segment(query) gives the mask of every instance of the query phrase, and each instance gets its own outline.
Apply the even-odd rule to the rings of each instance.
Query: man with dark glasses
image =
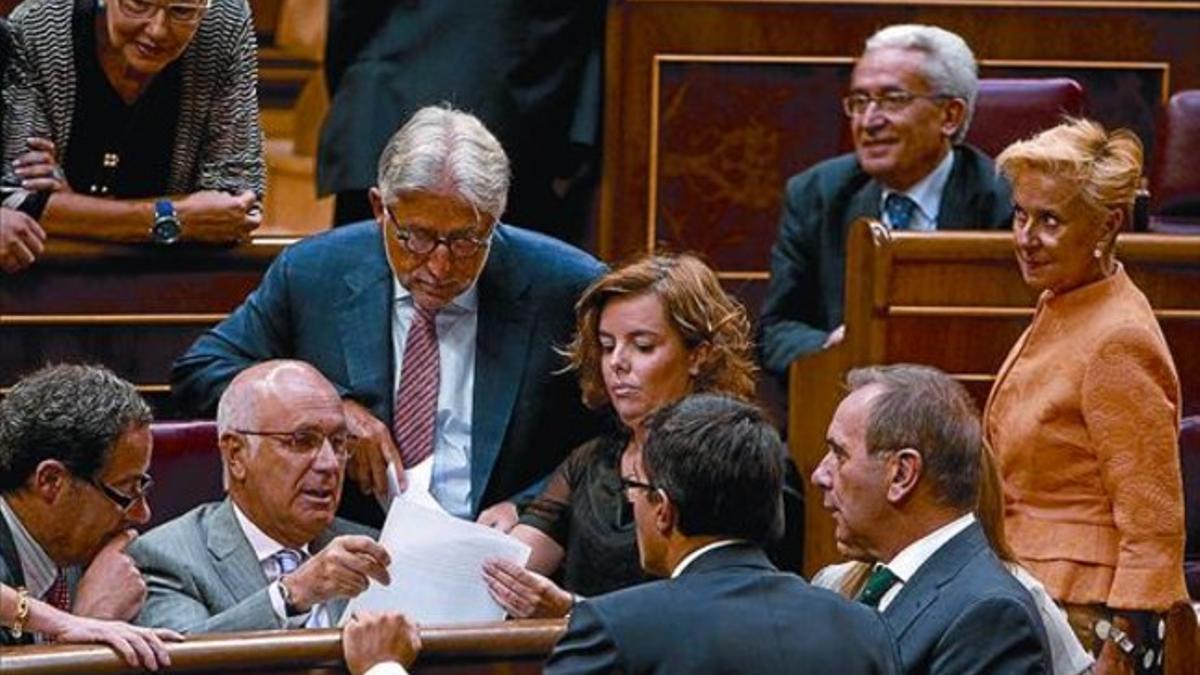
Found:
[[[620,479],[625,496],[632,504],[641,566],[649,573],[668,578],[580,601],[574,606],[567,629],[546,665],[548,675],[581,675],[587,673],[659,673],[893,674],[897,672],[898,654],[888,629],[877,616],[831,593],[810,586],[798,576],[775,569],[762,547],[782,529],[786,448],[760,408],[736,399],[715,394],[695,394],[655,412],[646,425],[649,434],[642,452]]]
[[[347,491],[341,514],[367,524],[380,525],[389,494],[388,467],[399,476],[394,485],[428,491],[448,513],[507,530],[517,522],[516,502],[538,493],[542,482],[574,446],[598,433],[599,421],[584,408],[574,374],[562,372],[562,359],[555,349],[569,342],[574,326],[574,302],[603,268],[594,258],[559,241],[499,222],[507,203],[511,170],[507,155],[493,134],[474,116],[445,106],[421,108],[388,142],[378,163],[377,185],[369,191],[375,218],[303,240],[279,255],[256,291],[226,320],[200,338],[174,365],[171,384],[178,403],[191,414],[210,415],[226,383],[241,369],[270,358],[295,358],[311,363],[334,384],[342,398],[348,427],[357,440],[345,472],[356,487]]]
[[[125,549],[136,536],[133,526],[147,523],[151,512],[146,498],[153,481],[147,473],[151,457],[151,410],[132,385],[101,366],[60,365],[43,368],[18,381],[0,403],[0,582],[78,616],[125,621],[134,618],[143,605],[147,586]],[[6,631],[0,631],[0,643],[11,637]]]

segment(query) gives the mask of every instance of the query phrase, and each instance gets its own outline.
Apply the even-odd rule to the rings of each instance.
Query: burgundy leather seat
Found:
[[[1084,91],[1079,83],[1069,78],[1025,79],[981,79],[975,114],[966,141],[994,157],[1010,144],[1060,123],[1064,115],[1077,116],[1081,114],[1084,102]]]
[[[1200,154],[1200,90],[1184,90],[1172,96],[1159,117],[1155,157],[1151,178],[1151,215],[1149,229],[1156,232],[1185,234],[1200,234],[1200,172],[1196,171],[1196,159]]]
[[[150,472],[156,483],[150,494],[152,517],[148,528],[171,519],[188,511],[202,503],[223,498],[222,477],[222,466],[217,443],[217,434],[215,421],[154,422],[151,426],[153,438],[153,451]]]
[[[1180,436],[1180,450],[1184,487],[1186,534],[1187,540],[1185,554],[1185,577],[1189,593],[1193,600],[1200,600],[1200,415],[1183,418]]]

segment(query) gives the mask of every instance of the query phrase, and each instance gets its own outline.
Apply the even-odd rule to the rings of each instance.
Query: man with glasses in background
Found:
[[[184,633],[336,626],[347,600],[366,589],[370,578],[388,584],[389,554],[374,541],[375,531],[334,517],[341,495],[343,474],[352,446],[338,391],[318,372],[306,363],[280,360],[259,364],[240,373],[222,395],[217,415],[219,442],[228,495],[224,501],[205,504],[147,533],[128,549],[147,579],[148,595],[137,620],[140,625],[171,628]]]
[[[779,232],[772,252],[770,288],[761,313],[761,360],[766,370],[783,376],[795,358],[837,345],[844,338],[843,305],[847,232],[851,224],[860,217],[878,219],[893,230],[1006,229],[1012,216],[1010,190],[986,155],[964,143],[978,90],[977,65],[970,49],[960,36],[930,25],[896,25],[882,29],[869,38],[853,72],[850,91],[841,103],[850,123],[855,151],[820,163],[795,176],[787,182]]]
[[[148,522],[151,510],[145,498],[152,482],[147,472],[151,457],[151,410],[132,385],[100,366],[62,365],[45,367],[21,379],[0,402],[0,582],[63,610],[87,618],[128,621],[141,610],[147,589],[142,577],[124,550],[137,535],[133,527]],[[0,629],[0,643],[8,642],[12,636]]]
[[[594,258],[557,240],[497,222],[507,200],[510,166],[502,146],[476,117],[447,107],[424,107],[390,139],[379,161],[377,186],[369,191],[375,218],[307,239],[281,253],[256,291],[229,318],[202,336],[172,368],[173,393],[182,407],[193,414],[210,414],[225,384],[241,369],[268,358],[297,358],[311,363],[333,383],[343,400],[348,427],[357,438],[347,471],[361,489],[348,490],[343,515],[378,526],[384,513],[369,493],[386,505],[389,494],[388,466],[396,472],[398,488],[427,490],[449,513],[508,530],[516,521],[515,501],[535,491],[571,448],[598,432],[597,423],[584,408],[574,375],[565,374],[554,346],[568,343],[574,324],[574,302],[603,268]]]

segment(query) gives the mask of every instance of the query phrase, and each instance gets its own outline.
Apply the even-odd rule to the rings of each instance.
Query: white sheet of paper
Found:
[[[496,556],[524,567],[531,549],[523,542],[490,528],[451,516],[443,511],[431,509],[403,495],[392,502],[379,541],[389,551],[391,584],[385,587],[372,580],[366,591],[350,601],[342,618],[343,624],[355,610],[403,612],[411,619],[423,624],[445,624],[504,620],[505,611],[491,599],[482,575],[482,566],[485,559]]]
[[[400,490],[399,483],[394,464],[389,463],[386,474],[388,487],[388,494],[387,501],[380,500],[381,507],[388,511],[392,501],[397,498],[402,498],[441,512],[446,512],[432,495],[429,489],[432,477],[433,459],[432,455],[416,466],[406,470],[406,476],[408,480],[408,488],[405,492]]]

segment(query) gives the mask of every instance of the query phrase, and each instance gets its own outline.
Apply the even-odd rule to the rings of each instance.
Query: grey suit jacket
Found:
[[[990,548],[980,525],[974,523],[943,546],[921,566],[882,614],[898,640],[904,674],[959,675],[1049,675],[1053,672],[1048,645],[1039,613],[1030,594],[1003,566]]]
[[[187,633],[222,632],[283,628],[272,607],[267,590],[269,583],[253,550],[238,524],[231,500],[204,504],[138,538],[127,550],[144,575],[148,589],[147,598],[135,623],[145,626],[164,627]],[[311,542],[309,548],[312,553],[318,552],[336,536],[355,533],[376,538],[376,530],[336,518],[331,527]],[[332,621],[339,620],[347,601],[343,599],[327,604]]]

